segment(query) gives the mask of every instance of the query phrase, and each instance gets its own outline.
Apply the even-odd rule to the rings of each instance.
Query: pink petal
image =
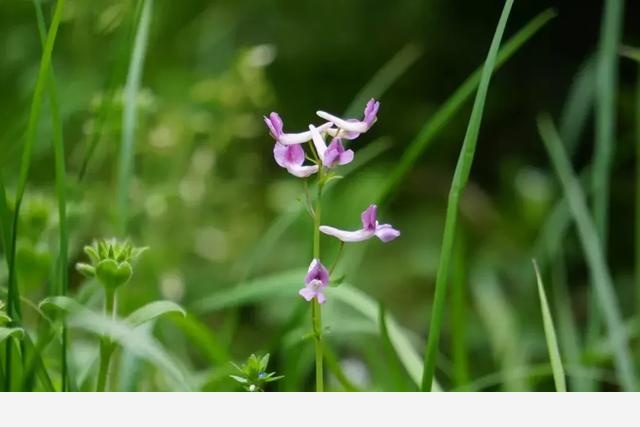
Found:
[[[395,229],[389,224],[381,224],[383,225],[378,225],[376,229],[375,234],[380,240],[386,243],[400,236],[400,231]]]
[[[317,300],[319,304],[323,304],[326,302],[326,298],[323,292],[317,292],[316,297]]]
[[[319,280],[322,284],[324,288],[328,285],[329,277],[329,273],[325,266],[321,262],[316,259],[313,259],[309,267],[308,272],[305,278],[305,284],[309,284],[314,280]]]
[[[303,297],[306,301],[310,301],[316,296],[317,292],[313,290],[306,287],[299,290],[299,295]]]
[[[375,204],[371,204],[361,215],[361,219],[362,223],[364,229],[372,231],[376,230],[377,216],[377,207]]]

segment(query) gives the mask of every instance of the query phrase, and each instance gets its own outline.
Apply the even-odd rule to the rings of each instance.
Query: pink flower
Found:
[[[364,110],[364,116],[362,120],[352,119],[343,119],[323,111],[317,111],[316,114],[320,117],[330,122],[339,128],[338,130],[332,128],[326,130],[330,135],[342,137],[351,140],[356,138],[361,134],[367,132],[377,120],[377,113],[379,109],[380,103],[373,98],[368,101]]]
[[[324,138],[315,126],[309,124],[309,127],[316,150],[320,159],[325,167],[332,168],[338,165],[344,165],[350,163],[354,157],[354,153],[351,149],[346,151],[339,138],[334,138],[327,148]]]
[[[268,117],[264,116],[264,120],[269,130],[270,135],[279,143],[283,145],[290,145],[301,144],[309,141],[312,139],[311,132],[309,131],[298,133],[284,133],[284,124],[278,113],[272,112]],[[325,131],[333,125],[330,121],[318,127],[318,131],[321,132]]]
[[[321,225],[318,229],[323,233],[335,237],[344,242],[356,242],[363,241],[375,236],[385,243],[395,239],[400,235],[400,231],[396,230],[389,224],[379,224],[377,220],[377,206],[372,204],[361,214],[361,218],[363,227],[359,230],[351,231],[341,230],[333,227]]]
[[[305,278],[305,287],[299,290],[299,294],[307,301],[311,301],[314,297],[321,305],[325,302],[326,298],[323,292],[328,285],[329,279],[329,273],[325,266],[317,259],[313,259],[309,267],[308,272]]]
[[[273,150],[275,159],[278,165],[286,169],[291,174],[297,177],[303,178],[315,173],[319,170],[317,165],[309,166],[304,166],[305,154],[303,148],[299,145],[284,145],[278,142],[276,142]]]

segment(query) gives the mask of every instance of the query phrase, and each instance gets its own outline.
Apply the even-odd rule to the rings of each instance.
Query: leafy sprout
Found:
[[[266,384],[272,382],[282,379],[285,376],[275,376],[276,372],[267,372],[266,373],[270,355],[268,353],[261,358],[252,353],[245,363],[239,366],[231,361],[232,365],[239,371],[239,375],[230,375],[231,378],[242,384],[247,391],[254,392],[259,392],[264,391]]]

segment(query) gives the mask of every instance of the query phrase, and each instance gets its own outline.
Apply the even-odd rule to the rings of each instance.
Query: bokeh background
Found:
[[[311,220],[299,211],[302,183],[275,164],[262,116],[278,110],[291,132],[317,122],[316,109],[342,114],[379,69],[398,56],[405,63],[382,96],[378,123],[351,147],[368,155],[326,195],[323,222],[346,228],[359,225],[359,213],[374,199],[424,124],[484,59],[502,6],[502,1],[295,1],[154,1],[142,81],[135,138],[135,170],[125,222],[116,210],[116,174],[122,129],[122,92],[130,56],[136,5],[134,0],[68,0],[53,56],[63,123],[69,181],[70,293],[90,302],[95,290],[72,267],[84,258],[81,247],[97,237],[119,236],[150,248],[137,265],[133,281],[122,290],[120,309],[124,314],[152,299],[173,299],[192,313],[193,323],[159,320],[153,333],[207,391],[238,389],[227,377],[229,360],[241,360],[253,352],[272,352],[271,368],[286,376],[273,390],[312,389],[312,342],[302,339],[308,328],[305,303],[294,292],[276,291],[248,299],[228,292],[242,284],[305,269],[311,255]],[[463,199],[453,281],[464,316],[454,319],[448,304],[437,376],[445,389],[548,390],[552,385],[531,258],[549,254],[539,246],[541,231],[561,192],[536,129],[536,115],[548,111],[559,122],[575,77],[597,49],[603,5],[601,1],[516,1],[507,28],[505,40],[548,6],[558,14],[497,71],[491,83],[470,182]],[[418,354],[422,353],[430,312],[449,187],[471,108],[469,101],[438,134],[381,206],[382,218],[402,230],[402,237],[384,246],[378,240],[347,248],[340,268],[346,281],[369,296],[367,302],[380,302],[406,332]],[[27,0],[6,0],[0,3],[0,167],[10,192],[15,190],[27,119],[41,52],[33,5]],[[621,57],[608,258],[626,319],[637,313],[633,242],[634,170],[634,93],[637,64]],[[57,222],[49,109],[45,101],[21,221],[23,233],[18,242],[19,283],[25,296],[36,302],[46,296],[57,251]],[[372,390],[411,390],[417,388],[384,343],[374,322],[346,304],[327,303],[328,339],[335,358],[355,387]],[[585,376],[596,379],[594,389],[617,389],[608,352],[601,345],[602,330],[588,331],[589,275],[573,228],[561,237],[561,269],[543,269],[550,282],[566,272],[570,314],[585,345],[578,361],[591,369]],[[124,351],[116,371],[122,387],[134,391],[172,388],[152,366],[138,363]],[[588,113],[578,139],[573,162],[578,171],[592,161],[593,115]],[[639,47],[640,3],[627,1],[622,42]],[[96,341],[76,333],[72,360],[79,367],[92,358]],[[328,264],[338,247],[333,240],[321,240]],[[0,281],[5,286],[7,271],[2,262]],[[332,378],[331,388],[341,390],[345,385]],[[106,102],[110,111],[103,123],[100,118]],[[43,2],[48,22],[52,2]],[[552,304],[560,297],[550,290]]]

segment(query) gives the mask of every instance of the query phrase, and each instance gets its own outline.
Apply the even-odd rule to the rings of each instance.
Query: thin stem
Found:
[[[321,306],[315,298],[312,302],[312,323],[315,340],[316,392],[324,392],[323,371],[323,354],[322,331],[322,315]],[[320,166],[318,176],[318,189],[313,228],[313,253],[314,259],[320,259],[320,234],[319,230],[321,215],[321,201],[323,186],[323,168]]]
[[[113,344],[110,337],[105,335],[101,338],[100,345],[100,364],[97,384],[96,389],[97,392],[104,392],[107,384],[110,361],[110,358],[114,349]],[[116,315],[115,294],[115,290],[111,290],[105,289],[105,314],[111,314],[114,319]]]
[[[343,250],[344,246],[344,242],[340,240],[340,245],[336,256],[332,265],[329,270],[330,277],[333,273],[339,262],[342,255]]]
[[[636,263],[635,261],[636,271],[637,303],[638,304],[637,308],[640,313],[640,65],[639,63],[637,72],[636,95],[636,166],[636,201],[635,212],[636,216],[635,223],[635,239]]]

